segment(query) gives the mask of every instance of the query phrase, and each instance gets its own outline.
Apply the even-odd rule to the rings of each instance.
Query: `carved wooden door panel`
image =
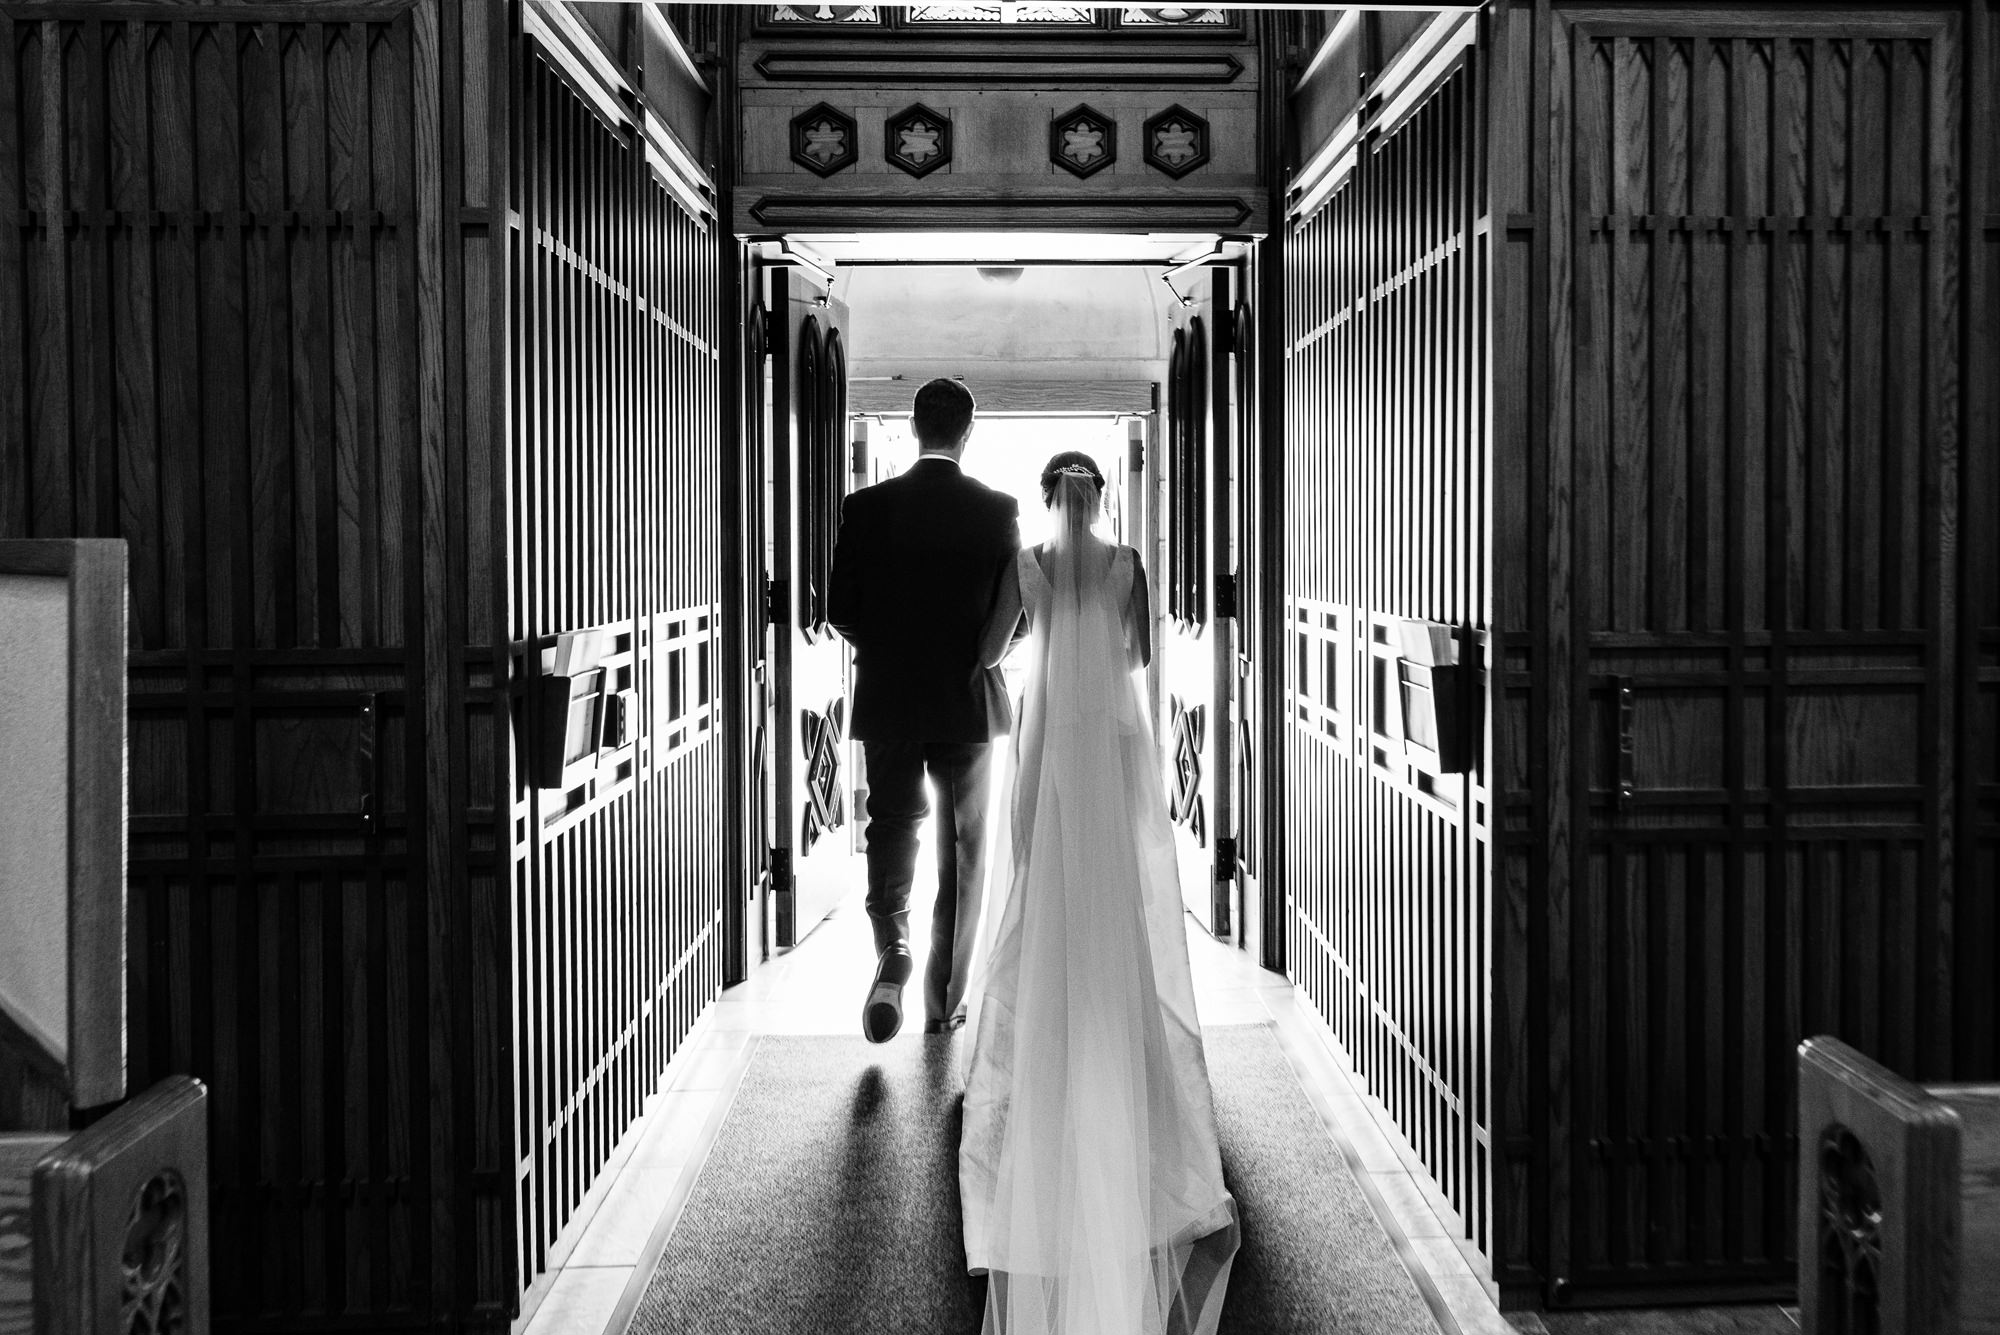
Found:
[[[1246,294],[1253,289],[1243,270],[1236,270],[1239,291],[1232,315],[1232,401],[1231,484],[1224,502],[1231,508],[1232,549],[1224,558],[1234,610],[1229,700],[1232,752],[1230,805],[1236,832],[1232,865],[1225,868],[1233,877],[1233,935],[1237,943],[1265,964],[1261,882],[1264,874],[1261,833],[1264,749],[1260,744],[1262,712],[1259,647],[1263,636],[1262,599],[1265,573],[1257,557],[1262,530],[1259,495],[1262,460],[1258,418],[1256,324]]]
[[[774,800],[773,942],[781,948],[797,944],[864,875],[850,800],[854,748],[847,737],[847,650],[826,620],[827,583],[847,477],[844,308],[827,302],[809,276],[794,268],[766,272],[772,441],[772,536],[767,582],[772,629]]]
[[[1191,912],[1219,938],[1232,935],[1237,843],[1233,783],[1235,659],[1233,534],[1236,520],[1232,490],[1235,459],[1234,271],[1217,265],[1198,273],[1188,304],[1174,316],[1163,444],[1165,567],[1159,582],[1165,593],[1166,631],[1162,634],[1165,783],[1177,835],[1183,896]]]
[[[1841,1036],[1907,1077],[1939,1078],[1951,1064],[1946,803],[1953,754],[1949,480],[1957,474],[1956,119],[1957,19],[1943,14],[1812,15],[1773,10],[1608,19],[1596,12],[1556,23],[1555,261],[1559,271],[1551,469],[1567,471],[1567,580],[1578,682],[1566,708],[1573,895],[1552,911],[1553,1070],[1572,1073],[1551,1106],[1552,1298],[1586,1302],[1665,1286],[1739,1297],[1786,1292],[1795,1279],[1795,1044],[1818,1032]]]
[[[741,382],[743,431],[741,472],[744,531],[741,542],[747,616],[745,689],[746,745],[744,790],[746,885],[743,920],[731,937],[740,944],[742,966],[734,982],[746,977],[771,951],[773,922],[770,908],[777,869],[772,855],[776,845],[776,771],[773,736],[776,724],[775,638],[785,627],[773,624],[766,585],[774,548],[773,445],[768,339],[769,319],[756,269],[750,266],[750,306],[746,314]]]

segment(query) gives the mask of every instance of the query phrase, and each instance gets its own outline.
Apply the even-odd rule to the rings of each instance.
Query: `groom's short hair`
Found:
[[[973,420],[975,404],[973,396],[959,381],[936,377],[917,390],[914,402],[912,426],[921,447],[948,449],[958,444]]]

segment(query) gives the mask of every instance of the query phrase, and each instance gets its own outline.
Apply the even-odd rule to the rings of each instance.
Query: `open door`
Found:
[[[769,678],[768,754],[771,861],[771,944],[779,949],[797,944],[866,873],[858,849],[858,824],[847,800],[853,768],[846,728],[848,653],[826,620],[827,586],[840,511],[847,484],[845,312],[805,270],[766,266],[759,271],[764,303],[764,447],[767,466],[765,576]]]
[[[1176,826],[1183,894],[1190,910],[1218,938],[1231,940],[1237,931],[1238,865],[1236,757],[1239,709],[1236,617],[1237,314],[1234,301],[1240,278],[1234,269],[1218,263],[1182,280],[1187,303],[1174,312],[1162,446],[1164,568],[1160,577],[1165,603],[1162,681],[1162,731],[1170,812]]]

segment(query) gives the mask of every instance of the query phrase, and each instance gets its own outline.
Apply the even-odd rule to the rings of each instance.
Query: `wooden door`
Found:
[[[798,269],[766,269],[770,452],[770,560],[767,570],[772,688],[773,945],[794,946],[865,876],[848,796],[854,766],[846,728],[848,653],[826,620],[828,579],[847,476],[844,308],[826,301],[818,284]]]
[[[767,335],[770,323],[763,290],[764,280],[746,254],[743,260],[745,305],[739,378],[741,437],[739,461],[741,532],[736,550],[745,627],[741,689],[743,693],[742,852],[744,868],[740,920],[731,924],[730,943],[740,965],[728,982],[743,982],[770,953],[776,844],[774,734],[775,722],[774,625],[767,591],[772,549],[773,472]]]
[[[1263,528],[1258,483],[1262,467],[1258,406],[1255,319],[1247,297],[1252,288],[1238,270],[1238,298],[1231,313],[1232,426],[1226,503],[1231,510],[1231,548],[1220,558],[1231,613],[1232,649],[1229,661],[1230,808],[1235,832],[1229,864],[1218,869],[1231,877],[1233,936],[1238,946],[1266,964],[1264,945],[1262,830],[1264,749],[1261,745],[1263,696],[1260,686],[1265,571],[1257,558]]]
[[[1550,465],[1566,489],[1549,541],[1576,671],[1554,717],[1568,756],[1554,820],[1569,829],[1570,902],[1553,921],[1551,1098],[1552,1295],[1559,1301],[1635,1301],[1657,1289],[1738,1297],[1788,1293],[1796,1276],[1796,1043],[1831,1032],[1911,1078],[1939,1079],[1954,1065],[1948,800],[1954,751],[1952,537],[1959,448],[1958,18],[1950,13],[1768,11],[1558,13],[1552,36],[1554,332]]]
[[[1174,315],[1165,428],[1164,497],[1166,629],[1160,645],[1165,716],[1162,737],[1170,811],[1177,829],[1182,889],[1188,908],[1218,938],[1233,935],[1236,851],[1234,760],[1235,656],[1233,536],[1237,517],[1232,492],[1235,460],[1234,271],[1220,265],[1199,272],[1189,304]]]

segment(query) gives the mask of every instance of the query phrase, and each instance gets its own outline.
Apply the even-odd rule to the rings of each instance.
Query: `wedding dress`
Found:
[[[968,1028],[974,1036],[964,1105],[960,1174],[968,1266],[989,1275],[985,1335],[1213,1335],[1239,1237],[1235,1204],[1224,1184],[1186,945],[1174,847],[1155,751],[1128,659],[1127,606],[1136,566],[1129,549],[1109,547],[1089,532],[1099,493],[1092,478],[1067,475],[1058,479],[1058,535],[1043,562],[1023,551],[1017,570],[1031,633],[1026,687],[1013,745],[1011,812],[995,862],[1005,899],[993,913]]]

